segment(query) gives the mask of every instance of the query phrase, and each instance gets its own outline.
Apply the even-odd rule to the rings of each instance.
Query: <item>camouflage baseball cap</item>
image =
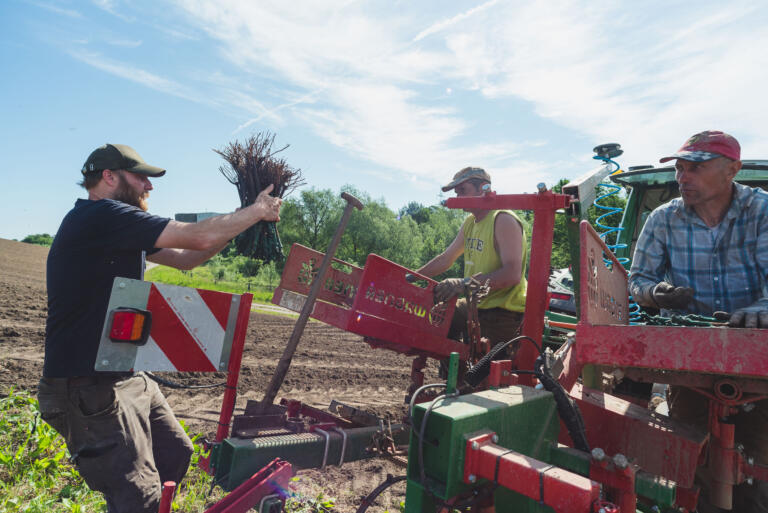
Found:
[[[133,173],[154,177],[159,177],[164,175],[166,170],[146,164],[142,157],[132,148],[126,145],[108,143],[98,148],[91,153],[83,166],[81,171],[83,175],[92,172],[101,171],[105,169],[116,170],[124,170]]]
[[[452,182],[442,187],[442,191],[446,192],[454,188],[460,184],[471,179],[480,179],[489,183],[491,182],[490,176],[484,169],[476,167],[466,167],[455,174]]]
[[[732,136],[721,131],[715,131],[709,130],[692,135],[675,154],[660,159],[661,164],[674,159],[680,159],[697,162],[706,161],[722,156],[736,161],[740,160],[740,146],[737,140]]]

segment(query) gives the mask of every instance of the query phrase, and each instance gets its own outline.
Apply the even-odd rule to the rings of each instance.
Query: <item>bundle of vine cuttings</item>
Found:
[[[270,195],[282,198],[304,183],[300,169],[292,167],[283,159],[274,156],[286,149],[288,145],[276,150],[271,149],[276,135],[267,132],[253,135],[241,143],[235,140],[220,150],[214,150],[228,163],[218,168],[227,180],[236,186],[241,202],[241,207],[246,207],[254,203],[259,193],[271,184],[275,185]],[[260,260],[264,263],[283,259],[282,247],[275,221],[260,221],[237,236],[235,240],[236,247],[239,254]]]

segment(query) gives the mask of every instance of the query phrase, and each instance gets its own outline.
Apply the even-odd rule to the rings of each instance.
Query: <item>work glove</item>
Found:
[[[440,282],[434,287],[433,294],[435,303],[444,302],[456,296],[465,294],[467,289],[467,280],[460,278],[449,278]]]
[[[694,289],[687,287],[676,287],[667,282],[660,282],[654,288],[652,292],[652,298],[659,308],[669,310],[682,310],[694,299]]]
[[[759,302],[750,306],[739,309],[733,312],[728,322],[728,327],[761,328],[768,328],[768,305],[764,302]]]

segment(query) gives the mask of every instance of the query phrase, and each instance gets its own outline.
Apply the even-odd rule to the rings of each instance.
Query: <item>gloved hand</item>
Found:
[[[433,290],[434,299],[435,303],[444,302],[456,296],[465,294],[467,282],[461,278],[448,278],[438,283]]]
[[[667,282],[660,282],[654,288],[652,292],[653,299],[659,308],[671,310],[680,310],[685,308],[694,298],[694,289],[687,287],[676,287]]]
[[[759,302],[750,306],[739,309],[733,312],[728,322],[728,327],[761,328],[768,328],[768,305],[764,302]]]

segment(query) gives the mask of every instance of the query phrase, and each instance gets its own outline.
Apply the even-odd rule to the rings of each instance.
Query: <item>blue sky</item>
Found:
[[[411,201],[434,205],[439,199],[439,188],[459,169],[470,164],[487,168],[499,193],[534,192],[536,182],[554,183],[561,177],[574,178],[593,168],[592,147],[605,142],[620,142],[626,153],[618,161],[625,166],[657,162],[659,157],[677,149],[688,136],[703,129],[723,129],[741,140],[744,158],[767,158],[768,8],[764,2],[588,1],[333,1],[136,0],[3,0],[0,4],[0,154],[0,237],[17,239],[31,233],[55,233],[63,216],[83,191],[75,184],[86,156],[104,142],[131,144],[149,163],[169,169],[150,196],[150,211],[168,217],[177,212],[230,211],[239,206],[235,188],[217,171],[223,160],[211,150],[263,130],[276,133],[276,145],[291,144],[282,156],[304,172],[308,187],[335,189],[349,183],[398,209]]]

